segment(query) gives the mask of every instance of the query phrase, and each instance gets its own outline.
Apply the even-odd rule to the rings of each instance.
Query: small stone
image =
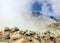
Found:
[[[50,40],[53,41],[54,39],[54,37],[50,37]]]
[[[6,35],[5,39],[10,39],[10,36],[8,35]]]
[[[12,32],[15,32],[20,30],[16,27],[12,29]]]
[[[42,41],[41,40],[40,36],[36,36],[35,39],[37,39],[38,41]]]
[[[6,26],[4,31],[7,32],[5,31],[9,31],[11,30],[7,27]]]
[[[29,39],[29,42],[32,42],[32,39]]]

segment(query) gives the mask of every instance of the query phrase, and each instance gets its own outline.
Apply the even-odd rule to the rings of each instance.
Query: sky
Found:
[[[43,0],[42,2],[42,0],[39,2],[39,0],[38,1],[38,3],[36,0],[32,5],[32,11],[36,10],[35,11],[43,12],[41,13],[45,15],[45,14],[49,15],[48,14],[52,16],[54,16],[58,18],[60,18],[60,1],[58,0],[53,0],[55,1],[49,0]],[[41,11],[39,11],[39,10],[40,10]]]
[[[40,26],[39,26],[40,24],[39,23],[40,23],[40,20],[37,20],[37,18],[32,18],[31,13],[32,11],[34,11],[32,8],[35,8],[35,7],[32,7],[33,3],[35,3],[36,0],[0,0],[0,28],[3,29],[5,27],[8,26],[8,27],[15,27],[15,26],[20,28],[25,28],[26,29],[26,28],[29,28],[30,29],[30,28],[38,28],[39,27],[40,28]],[[60,0],[38,0],[39,4],[42,3],[44,5],[42,6],[42,10],[39,8],[39,5],[37,7],[38,7],[38,10],[37,11],[40,9],[41,13],[46,14],[46,15],[52,15],[59,18],[60,17]],[[48,7],[47,7],[47,4],[50,4],[50,8],[49,8],[49,5],[48,5]],[[51,10],[51,9],[53,9]],[[34,6],[35,6],[35,5]],[[50,9],[50,10],[49,10]],[[36,10],[35,11],[36,11]]]

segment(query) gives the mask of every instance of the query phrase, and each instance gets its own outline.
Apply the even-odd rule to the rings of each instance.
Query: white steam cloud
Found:
[[[0,0],[0,29],[2,29],[7,26],[10,27],[15,27],[15,26],[20,28],[23,29],[35,30],[35,31],[39,30],[40,32],[40,28],[42,32],[45,26],[42,25],[46,25],[48,22],[52,21],[54,21],[50,19],[45,17],[43,18],[39,18],[35,17],[35,18],[31,16],[30,12],[31,14],[30,8],[31,4],[36,0],[31,1],[33,0]],[[56,0],[58,2],[55,2],[55,0],[53,1],[51,0],[53,10],[58,14],[60,11],[60,4],[59,6],[60,2],[59,0],[58,1]],[[46,8],[44,7],[43,7],[44,9]],[[49,0],[48,2],[50,2]],[[39,1],[40,1],[41,0],[39,0]],[[57,4],[56,5],[56,3],[57,3]]]

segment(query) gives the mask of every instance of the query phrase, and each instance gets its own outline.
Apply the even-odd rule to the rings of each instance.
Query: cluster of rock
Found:
[[[52,22],[54,23],[50,23],[47,27],[47,29],[51,31],[51,32],[55,32],[55,34],[59,35],[60,33],[60,22]]]
[[[5,29],[0,31],[0,42],[9,43],[60,43],[60,35],[58,35],[54,36],[56,35],[48,30],[46,32],[42,33],[42,36],[40,32],[36,32],[27,30],[20,30],[16,27],[15,27],[11,29],[10,29],[7,27],[5,27]]]

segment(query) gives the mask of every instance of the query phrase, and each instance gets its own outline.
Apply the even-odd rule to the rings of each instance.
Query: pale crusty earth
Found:
[[[21,34],[21,30],[20,31],[18,30],[17,31],[12,31],[12,30],[16,29],[16,27],[15,28],[12,28],[12,30],[11,31],[8,30],[7,32],[6,30],[2,30],[0,31],[0,43],[60,43],[60,36],[58,37],[58,34],[55,34],[56,33],[56,30],[55,33],[54,33],[55,35],[51,36],[51,33],[46,34],[47,31],[44,34],[42,33],[42,37],[40,32],[36,32],[36,34],[31,36],[26,36],[26,33],[24,33],[24,36],[23,33]],[[50,27],[53,28],[54,26],[58,26],[56,24],[58,24],[56,21],[55,23],[52,23],[48,26],[50,28]],[[40,39],[37,40],[37,39],[35,39],[36,35],[38,36],[41,37],[41,41],[39,41]],[[6,35],[9,35],[10,39],[8,38],[8,39],[5,39]],[[30,34],[31,31],[29,32],[29,29],[27,33]],[[53,37],[51,41],[50,37]],[[5,27],[5,29],[9,27]],[[58,33],[60,34],[59,30]],[[51,24],[53,24],[51,25]],[[53,30],[52,30],[54,32]],[[55,35],[57,35],[55,36]],[[30,40],[30,39],[32,39]],[[55,23],[56,23],[56,24]],[[55,24],[55,25],[54,24]],[[53,26],[53,27],[52,26]],[[49,29],[48,29],[49,30]],[[50,31],[51,31],[51,30]],[[24,32],[24,31],[23,31]],[[31,40],[32,40],[32,41]]]

